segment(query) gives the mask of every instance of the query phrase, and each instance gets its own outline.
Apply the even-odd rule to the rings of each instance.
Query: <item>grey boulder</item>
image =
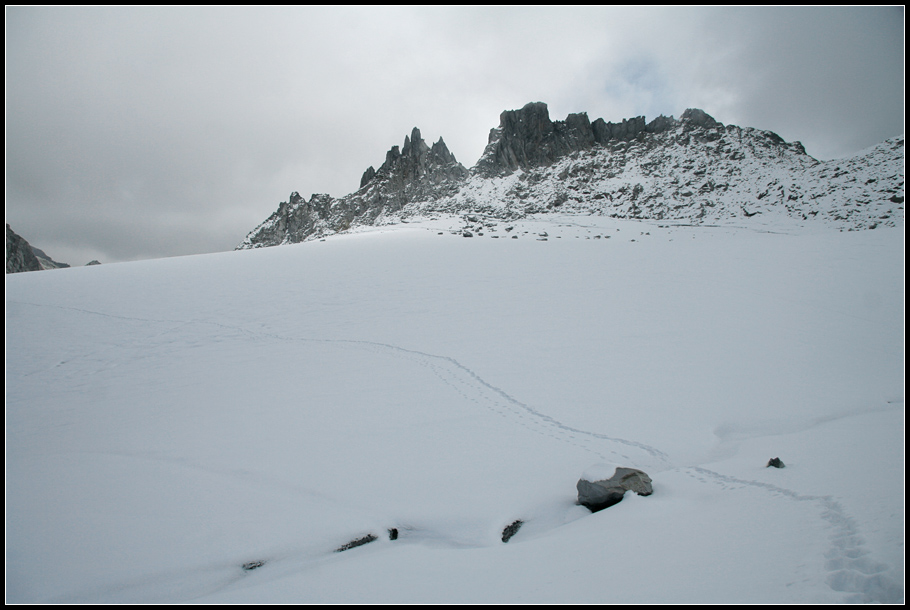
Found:
[[[633,491],[639,495],[646,496],[653,493],[650,477],[643,471],[631,468],[617,467],[611,478],[598,480],[589,480],[583,477],[577,482],[578,498],[577,503],[586,507],[593,513],[616,504],[621,501],[626,491]]]

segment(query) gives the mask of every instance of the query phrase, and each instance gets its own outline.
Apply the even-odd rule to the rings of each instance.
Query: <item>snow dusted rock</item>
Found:
[[[349,229],[353,226],[384,224],[401,221],[408,214],[402,209],[416,202],[432,202],[442,197],[454,194],[468,175],[468,170],[454,158],[441,137],[430,147],[422,138],[419,129],[415,127],[405,139],[402,147],[394,146],[387,152],[385,161],[376,171],[371,165],[362,175],[360,188],[355,192],[338,199],[326,194],[313,194],[309,202],[297,192],[292,192],[288,201],[279,204],[278,210],[248,235],[238,249],[256,248],[300,242]]]
[[[785,466],[783,462],[781,461],[779,457],[775,457],[775,458],[770,459],[766,467],[784,468]]]
[[[612,477],[599,480],[598,475],[588,472],[577,482],[578,498],[578,504],[582,505],[595,512],[611,506],[621,501],[626,491],[633,491],[639,495],[647,496],[653,493],[650,476],[640,470],[631,468],[617,467]]]
[[[569,114],[565,120],[551,121],[546,103],[536,102],[501,113],[499,126],[491,130],[485,152],[470,171],[458,162],[441,138],[430,147],[415,127],[402,146],[392,146],[380,168],[366,168],[357,191],[337,199],[328,195],[313,195],[308,202],[296,192],[237,247],[243,249],[301,242],[361,226],[392,224],[425,215],[479,213],[490,219],[512,220],[552,212],[701,225],[734,225],[778,230],[782,226],[826,225],[843,231],[902,225],[904,193],[904,137],[898,136],[849,158],[821,162],[809,156],[800,142],[787,142],[774,132],[720,123],[701,109],[686,109],[679,118],[660,116],[648,123],[642,115],[613,124],[600,118],[591,122],[585,113]]]
[[[365,536],[355,539],[335,549],[335,552],[341,552],[367,544],[374,541],[378,538],[375,534],[370,533]],[[396,537],[397,539],[397,532]]]

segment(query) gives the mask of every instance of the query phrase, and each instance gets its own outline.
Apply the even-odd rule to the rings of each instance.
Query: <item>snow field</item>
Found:
[[[903,600],[903,229],[788,235],[727,228],[665,227],[590,217],[515,222],[518,239],[455,236],[453,218],[381,228],[294,246],[8,276],[7,280],[7,600],[12,602],[539,603],[813,603]],[[596,515],[574,505],[576,480],[594,464],[642,468],[655,480],[652,497],[633,496]],[[338,554],[336,548],[370,532],[378,541]],[[499,541],[503,528],[518,518],[525,523],[507,545]],[[780,471],[763,465],[777,455],[788,465]]]

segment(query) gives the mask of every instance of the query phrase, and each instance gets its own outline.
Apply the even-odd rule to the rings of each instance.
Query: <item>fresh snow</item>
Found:
[[[6,277],[6,569],[8,603],[805,603],[860,602],[904,603],[904,227],[847,232],[779,228],[691,227],[568,215],[486,223],[473,238],[462,238],[463,218],[437,217],[274,248],[20,274]],[[593,515],[576,504],[575,482],[586,472],[610,473],[617,466],[640,468],[653,479],[653,496],[627,495],[621,503]],[[520,519],[523,525],[505,545],[502,529]],[[340,552],[336,549],[370,534],[376,541]],[[786,468],[765,468],[771,457],[780,457]]]

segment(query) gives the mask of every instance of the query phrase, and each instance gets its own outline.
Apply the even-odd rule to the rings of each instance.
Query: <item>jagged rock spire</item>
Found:
[[[402,147],[394,146],[387,152],[385,161],[377,171],[371,166],[365,171],[361,179],[360,189],[377,180],[390,184],[396,188],[428,181],[435,184],[452,179],[460,180],[467,176],[467,169],[462,166],[448,149],[441,137],[432,147],[427,145],[418,128],[414,127],[410,135],[405,137]]]

